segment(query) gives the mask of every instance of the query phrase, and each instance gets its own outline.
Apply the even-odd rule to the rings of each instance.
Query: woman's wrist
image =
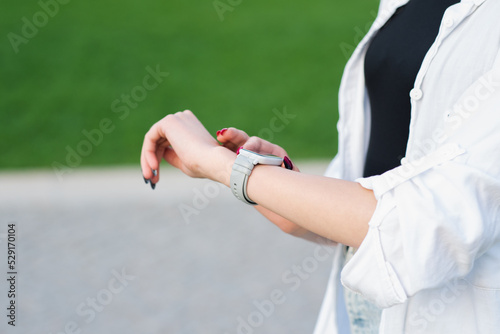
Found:
[[[233,164],[236,158],[236,153],[222,146],[214,148],[211,155],[210,161],[213,163],[210,164],[210,171],[206,173],[210,179],[217,182],[221,183],[229,187],[231,173]]]

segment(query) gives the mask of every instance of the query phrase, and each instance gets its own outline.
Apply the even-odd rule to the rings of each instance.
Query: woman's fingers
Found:
[[[143,173],[144,178],[148,180],[154,180],[154,183],[158,182],[154,174],[158,172],[160,162],[158,154],[158,150],[162,150],[160,146],[167,142],[160,129],[159,123],[155,123],[151,128],[146,134],[144,140],[141,155],[141,166]]]
[[[271,143],[265,140],[254,136],[250,137],[243,131],[232,127],[230,128],[225,128],[217,132],[217,140],[223,144],[227,148],[235,152],[241,147],[258,153],[267,154],[271,154],[283,157],[286,155],[286,151],[279,146]]]
[[[291,162],[286,151],[281,147],[258,137],[250,137],[247,142],[243,146],[243,148],[252,151],[262,154],[270,154],[278,156],[284,159],[283,163],[283,167],[299,172],[299,170],[297,166]]]
[[[243,146],[249,137],[244,131],[231,127],[229,128],[225,128],[217,132],[217,140],[225,147],[235,152],[236,152],[239,147]]]
[[[252,151],[263,154],[270,154],[278,156],[284,158],[288,153],[281,147],[275,144],[273,144],[265,140],[254,136],[249,138],[242,148]]]
[[[258,153],[275,155],[283,158],[287,158],[284,164],[285,167],[298,171],[298,169],[290,160],[287,156],[287,152],[281,147],[256,136],[250,137],[243,131],[235,128],[224,128],[224,129],[217,131],[217,140],[225,147],[235,152],[241,147]]]
[[[156,152],[156,160],[158,163],[158,167],[156,168],[152,168],[152,173],[153,175],[150,181],[152,189],[155,189],[156,184],[159,182],[160,176],[160,163],[164,154],[165,148],[163,144],[159,144],[157,147]]]

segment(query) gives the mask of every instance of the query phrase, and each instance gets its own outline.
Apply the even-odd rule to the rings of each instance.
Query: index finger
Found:
[[[155,123],[146,134],[144,138],[141,154],[141,167],[143,172],[143,176],[147,179],[152,179],[155,175],[153,174],[153,170],[158,171],[160,162],[157,154],[159,149],[161,145],[168,145],[168,141],[167,139],[161,130],[159,123]]]

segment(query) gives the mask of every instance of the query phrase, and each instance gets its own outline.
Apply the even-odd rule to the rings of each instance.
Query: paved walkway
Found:
[[[7,325],[8,285],[6,280],[0,281],[0,333],[46,334],[73,333],[111,334],[148,333],[204,334],[208,333],[303,334],[312,332],[328,277],[331,259],[320,246],[285,235],[251,208],[235,200],[229,190],[209,181],[190,179],[173,169],[162,170],[162,179],[154,192],[143,183],[139,167],[138,168],[77,169],[60,182],[52,171],[0,172],[0,268],[7,276],[7,224],[16,223],[16,328]],[[299,164],[301,170],[322,175],[326,162]]]

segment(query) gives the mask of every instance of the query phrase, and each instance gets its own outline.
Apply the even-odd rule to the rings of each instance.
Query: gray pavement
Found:
[[[236,200],[229,190],[207,180],[190,179],[172,168],[163,168],[158,188],[153,191],[143,182],[139,166],[97,169],[78,168],[59,181],[53,170],[5,171],[0,173],[0,269],[7,278],[7,235],[9,223],[16,223],[16,318],[15,327],[8,325],[9,285],[6,278],[0,284],[0,333],[52,334],[67,333],[218,333],[222,334],[245,333],[280,333],[295,334],[312,332],[326,286],[331,264],[327,251],[319,246],[287,235],[268,222],[250,207]],[[328,162],[310,162],[298,164],[305,173],[322,174]]]

